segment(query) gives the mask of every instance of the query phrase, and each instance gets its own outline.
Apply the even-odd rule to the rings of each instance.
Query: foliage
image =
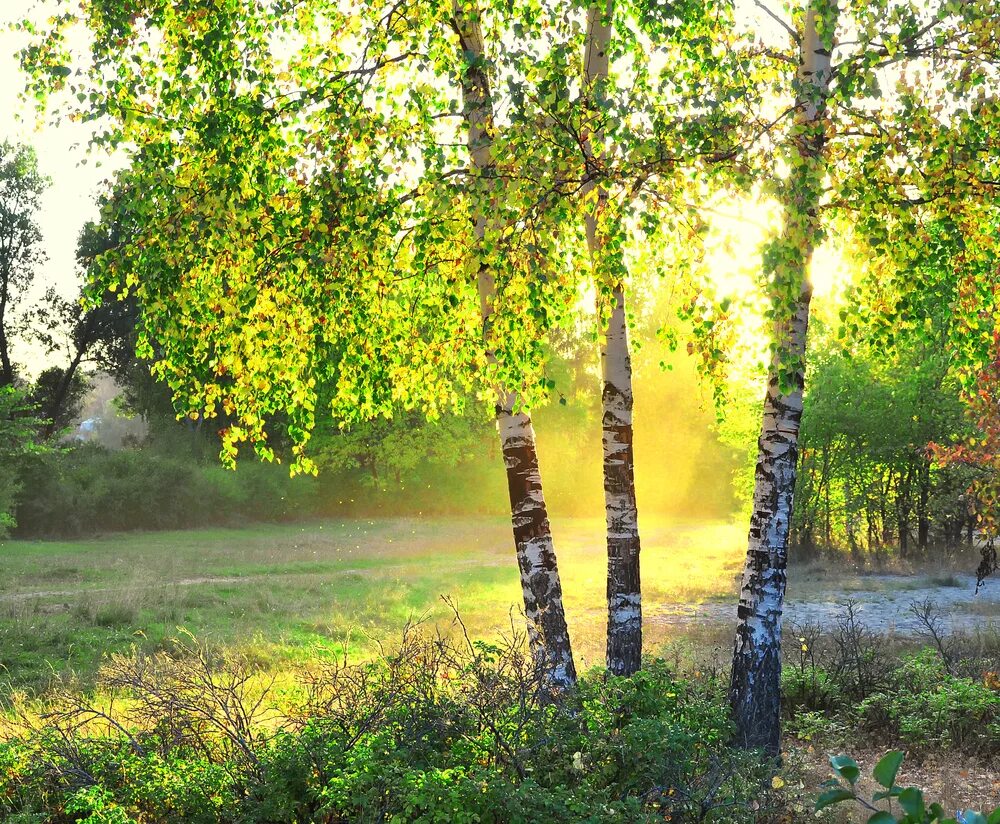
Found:
[[[41,197],[49,182],[38,170],[36,153],[30,147],[3,141],[0,145],[0,387],[13,384],[16,377],[16,370],[12,360],[11,348],[15,332],[20,330],[22,322],[14,316],[14,312],[33,280],[35,268],[46,259],[41,247],[41,233],[36,221]]]
[[[730,730],[721,693],[712,687],[680,680],[660,661],[630,679],[589,677],[562,708],[545,701],[519,638],[497,644],[424,637],[409,629],[399,647],[366,664],[315,664],[300,673],[295,690],[272,689],[248,660],[186,642],[156,657],[113,656],[102,671],[100,700],[68,689],[52,700],[44,721],[15,706],[20,732],[0,743],[0,811],[4,816],[50,814],[53,821],[82,821],[179,820],[197,822],[359,821],[498,822],[550,820],[571,822],[741,821],[751,801],[761,807],[761,787],[768,775],[754,757],[728,750]]]
[[[19,534],[49,537],[91,535],[97,533],[141,529],[147,530],[236,523],[257,520],[279,521],[316,513],[315,485],[303,479],[292,479],[273,466],[249,467],[238,475],[198,460],[189,453],[174,453],[162,448],[131,448],[113,451],[92,443],[63,450],[29,456],[14,463],[20,488],[16,508]]]
[[[983,682],[949,675],[935,652],[929,650],[908,660],[897,670],[896,675],[908,688],[873,694],[857,705],[860,729],[888,734],[916,751],[936,746],[952,748],[971,753],[993,753],[996,749],[996,738],[1000,728],[1000,697]]]
[[[11,467],[28,455],[37,454],[40,450],[35,441],[40,423],[32,414],[32,410],[23,392],[12,386],[0,386],[0,462],[6,467]],[[15,472],[5,471],[0,476],[0,538],[6,536],[9,530],[16,525],[16,508],[21,490],[21,482]]]
[[[66,369],[58,366],[51,366],[41,371],[33,382],[29,397],[29,401],[39,416],[47,419],[46,428],[54,432],[63,432],[78,420],[87,394],[90,388],[90,384],[86,376],[75,370],[68,374]]]
[[[820,547],[849,549],[856,558],[863,552],[894,550],[904,557],[915,549],[925,553],[932,544],[955,546],[965,541],[972,525],[966,489],[974,476],[961,466],[941,467],[930,450],[930,443],[953,443],[967,431],[958,383],[950,371],[948,354],[898,333],[900,349],[871,349],[857,344],[852,350],[830,346],[829,339],[818,338],[810,376],[809,401],[803,414],[800,463],[796,489],[793,540],[804,554]]]
[[[761,127],[736,109],[756,101],[748,40],[735,33],[730,3],[686,3],[668,14],[644,2],[617,4],[612,77],[591,95],[577,93],[571,84],[585,35],[585,10],[544,3],[415,3],[404,12],[390,2],[345,8],[319,0],[289,6],[284,0],[186,10],[157,6],[133,14],[108,1],[73,7],[41,26],[23,23],[32,40],[20,57],[31,74],[29,93],[95,125],[96,143],[126,151],[131,164],[106,202],[105,222],[118,228],[121,242],[100,257],[94,283],[136,296],[141,307],[140,350],[171,385],[182,413],[232,418],[223,435],[228,460],[244,442],[272,460],[274,430],[281,427],[295,447],[295,468],[313,468],[302,452],[319,415],[349,424],[399,410],[435,417],[504,385],[532,404],[549,388],[540,373],[547,335],[571,313],[584,272],[579,263],[582,218],[598,180],[613,204],[608,225],[632,216],[632,205],[641,201],[645,236],[655,234],[664,200],[683,217],[685,200],[701,193],[692,180],[738,155]],[[456,13],[473,17],[488,35],[484,66],[501,120],[492,134],[490,175],[503,180],[503,198],[470,167],[462,115],[462,76],[473,68],[454,34]],[[495,276],[494,315],[482,330],[475,281],[480,270]],[[76,25],[87,28],[89,49],[76,53],[67,34]],[[470,217],[489,212],[491,226],[477,238]],[[620,262],[622,238],[614,231],[608,257]]]
[[[919,605],[912,611],[925,616],[926,636],[934,645],[901,657],[889,647],[885,639],[864,626],[850,602],[830,632],[818,626],[797,626],[799,649],[789,654],[781,677],[788,731],[801,739],[853,740],[856,735],[897,743],[918,756],[936,748],[984,756],[996,755],[1000,725],[1000,695],[996,690],[995,636],[966,637],[956,633],[944,637],[934,605]]]
[[[874,792],[870,802],[860,794],[857,786],[861,773],[856,761],[845,755],[831,757],[830,763],[836,777],[827,782],[828,789],[816,800],[816,811],[848,801],[855,801],[865,810],[869,824],[967,824],[997,824],[1000,820],[1000,807],[987,815],[971,810],[959,811],[955,817],[950,817],[938,802],[925,802],[923,791],[917,787],[900,787],[895,782],[899,769],[904,759],[903,751],[890,751],[873,768],[872,775],[881,789]],[[898,810],[893,810],[894,800]]]
[[[486,416],[458,415],[427,423],[418,416],[411,414],[356,424],[348,430],[338,432],[330,436],[319,436],[316,447],[316,464],[323,470],[363,470],[366,483],[380,489],[392,484],[401,486],[407,478],[413,478],[417,469],[430,464],[440,472],[455,471],[456,466],[480,456],[484,442],[489,442],[489,429]]]

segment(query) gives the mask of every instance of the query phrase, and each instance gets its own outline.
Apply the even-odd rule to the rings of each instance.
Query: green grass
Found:
[[[0,580],[0,681],[11,687],[42,689],[54,674],[72,669],[86,679],[94,673],[104,655],[136,645],[146,649],[163,648],[182,631],[222,644],[238,644],[276,665],[350,651],[362,653],[376,641],[397,635],[408,620],[423,619],[448,631],[452,616],[441,595],[453,598],[472,634],[487,637],[521,624],[519,587],[508,520],[394,519],[314,522],[309,524],[118,535],[102,539],[71,542],[8,541],[0,544],[5,574]],[[644,522],[643,569],[647,605],[732,597],[744,550],[742,525]],[[579,664],[587,667],[603,660],[605,562],[604,521],[568,520],[556,525],[556,539],[570,625]],[[666,629],[651,622],[646,633],[651,644],[665,639]]]

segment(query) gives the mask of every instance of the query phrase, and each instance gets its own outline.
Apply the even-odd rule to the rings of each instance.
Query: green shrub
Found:
[[[91,443],[56,452],[24,456],[19,462],[18,477],[21,491],[16,510],[19,535],[48,537],[61,536],[73,537],[104,532],[166,529],[228,524],[249,520],[275,521],[315,514],[320,502],[316,483],[311,478],[290,478],[285,467],[244,462],[235,473],[207,460],[200,460],[184,451],[172,455],[150,447],[112,451]]]
[[[770,765],[756,753],[733,751],[727,745],[731,733],[724,695],[713,682],[686,682],[657,660],[629,680],[596,674],[582,679],[578,690],[553,703],[519,645],[459,645],[443,640],[407,636],[399,650],[374,663],[317,665],[301,675],[299,688],[281,694],[294,703],[277,716],[265,710],[270,694],[262,696],[249,661],[191,646],[155,656],[113,656],[103,668],[99,687],[106,694],[128,695],[113,723],[87,697],[71,690],[50,699],[51,709],[32,731],[0,745],[0,819],[43,814],[51,822],[187,822],[191,824],[277,824],[281,822],[579,822],[746,821],[750,805],[766,805]],[[91,722],[89,735],[81,732],[83,720]]]
[[[847,755],[833,756],[830,761],[835,777],[824,783],[827,789],[816,801],[815,808],[817,813],[828,807],[846,802],[855,802],[862,808],[868,824],[1000,824],[1000,807],[987,816],[974,810],[959,811],[955,817],[950,817],[940,803],[926,801],[922,790],[917,787],[900,787],[895,782],[905,754],[901,751],[893,751],[886,754],[873,768],[872,775],[881,789],[873,793],[870,801],[859,794],[857,785],[861,772],[856,762]]]
[[[933,651],[925,650],[905,661],[899,669],[896,689],[875,694],[861,702],[857,709],[861,730],[887,734],[905,743],[915,752],[935,746],[954,748],[970,753],[993,754],[997,752],[997,733],[1000,729],[1000,696],[981,683],[947,674],[942,663]]]

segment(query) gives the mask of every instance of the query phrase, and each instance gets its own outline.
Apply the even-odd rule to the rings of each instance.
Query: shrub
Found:
[[[678,679],[664,663],[655,661],[631,679],[590,676],[556,705],[543,689],[519,640],[499,645],[459,642],[407,632],[399,648],[370,663],[316,665],[300,673],[297,687],[281,691],[282,712],[272,710],[279,696],[248,660],[187,644],[155,656],[115,656],[102,668],[97,701],[69,688],[52,696],[44,721],[26,710],[19,719],[25,731],[0,745],[0,817],[45,815],[49,821],[123,822],[128,821],[240,822],[387,821],[452,822],[561,822],[746,821],[750,804],[765,805],[769,765],[758,754],[730,751],[727,707],[717,686]]]
[[[847,755],[831,757],[830,763],[836,777],[824,783],[829,788],[817,798],[815,808],[817,813],[830,806],[850,801],[861,806],[869,824],[967,824],[1000,824],[1000,807],[987,816],[974,810],[966,810],[950,818],[939,803],[925,801],[923,791],[917,787],[900,787],[895,782],[905,754],[901,751],[892,751],[883,756],[872,771],[873,778],[882,789],[875,792],[869,801],[858,792],[857,785],[861,772],[856,762]]]
[[[151,530],[234,523],[249,520],[275,521],[312,514],[318,507],[317,484],[310,478],[289,479],[286,468],[246,461],[235,473],[185,453],[169,454],[150,447],[112,451],[92,443],[56,452],[24,456],[20,461],[18,473],[21,491],[16,510],[19,534],[34,536],[78,536],[110,531]]]
[[[986,685],[969,679],[949,675],[937,655],[932,650],[925,650],[905,661],[898,671],[899,689],[872,695],[858,706],[861,730],[888,733],[918,752],[933,746],[951,747],[970,753],[991,754],[996,752],[997,733],[1000,729],[1000,697]]]

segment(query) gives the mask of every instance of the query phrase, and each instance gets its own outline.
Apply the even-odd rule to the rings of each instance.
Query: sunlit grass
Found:
[[[362,656],[375,641],[394,638],[408,620],[423,620],[433,629],[449,630],[454,615],[442,595],[454,601],[471,633],[486,638],[519,625],[520,590],[508,521],[499,519],[395,519],[317,522],[311,524],[122,535],[78,542],[7,542],[0,545],[6,573],[0,582],[0,682],[39,689],[55,674],[71,668],[87,680],[106,654],[136,646],[149,650],[166,648],[182,629],[209,643],[239,646],[277,665],[350,652]],[[734,579],[743,559],[742,525],[649,522],[643,524],[642,569],[647,609],[651,615],[662,605],[735,597]],[[554,527],[568,616],[579,664],[588,667],[604,660],[606,554],[603,521],[560,520]],[[664,641],[666,630],[651,622],[646,633],[650,645]]]

